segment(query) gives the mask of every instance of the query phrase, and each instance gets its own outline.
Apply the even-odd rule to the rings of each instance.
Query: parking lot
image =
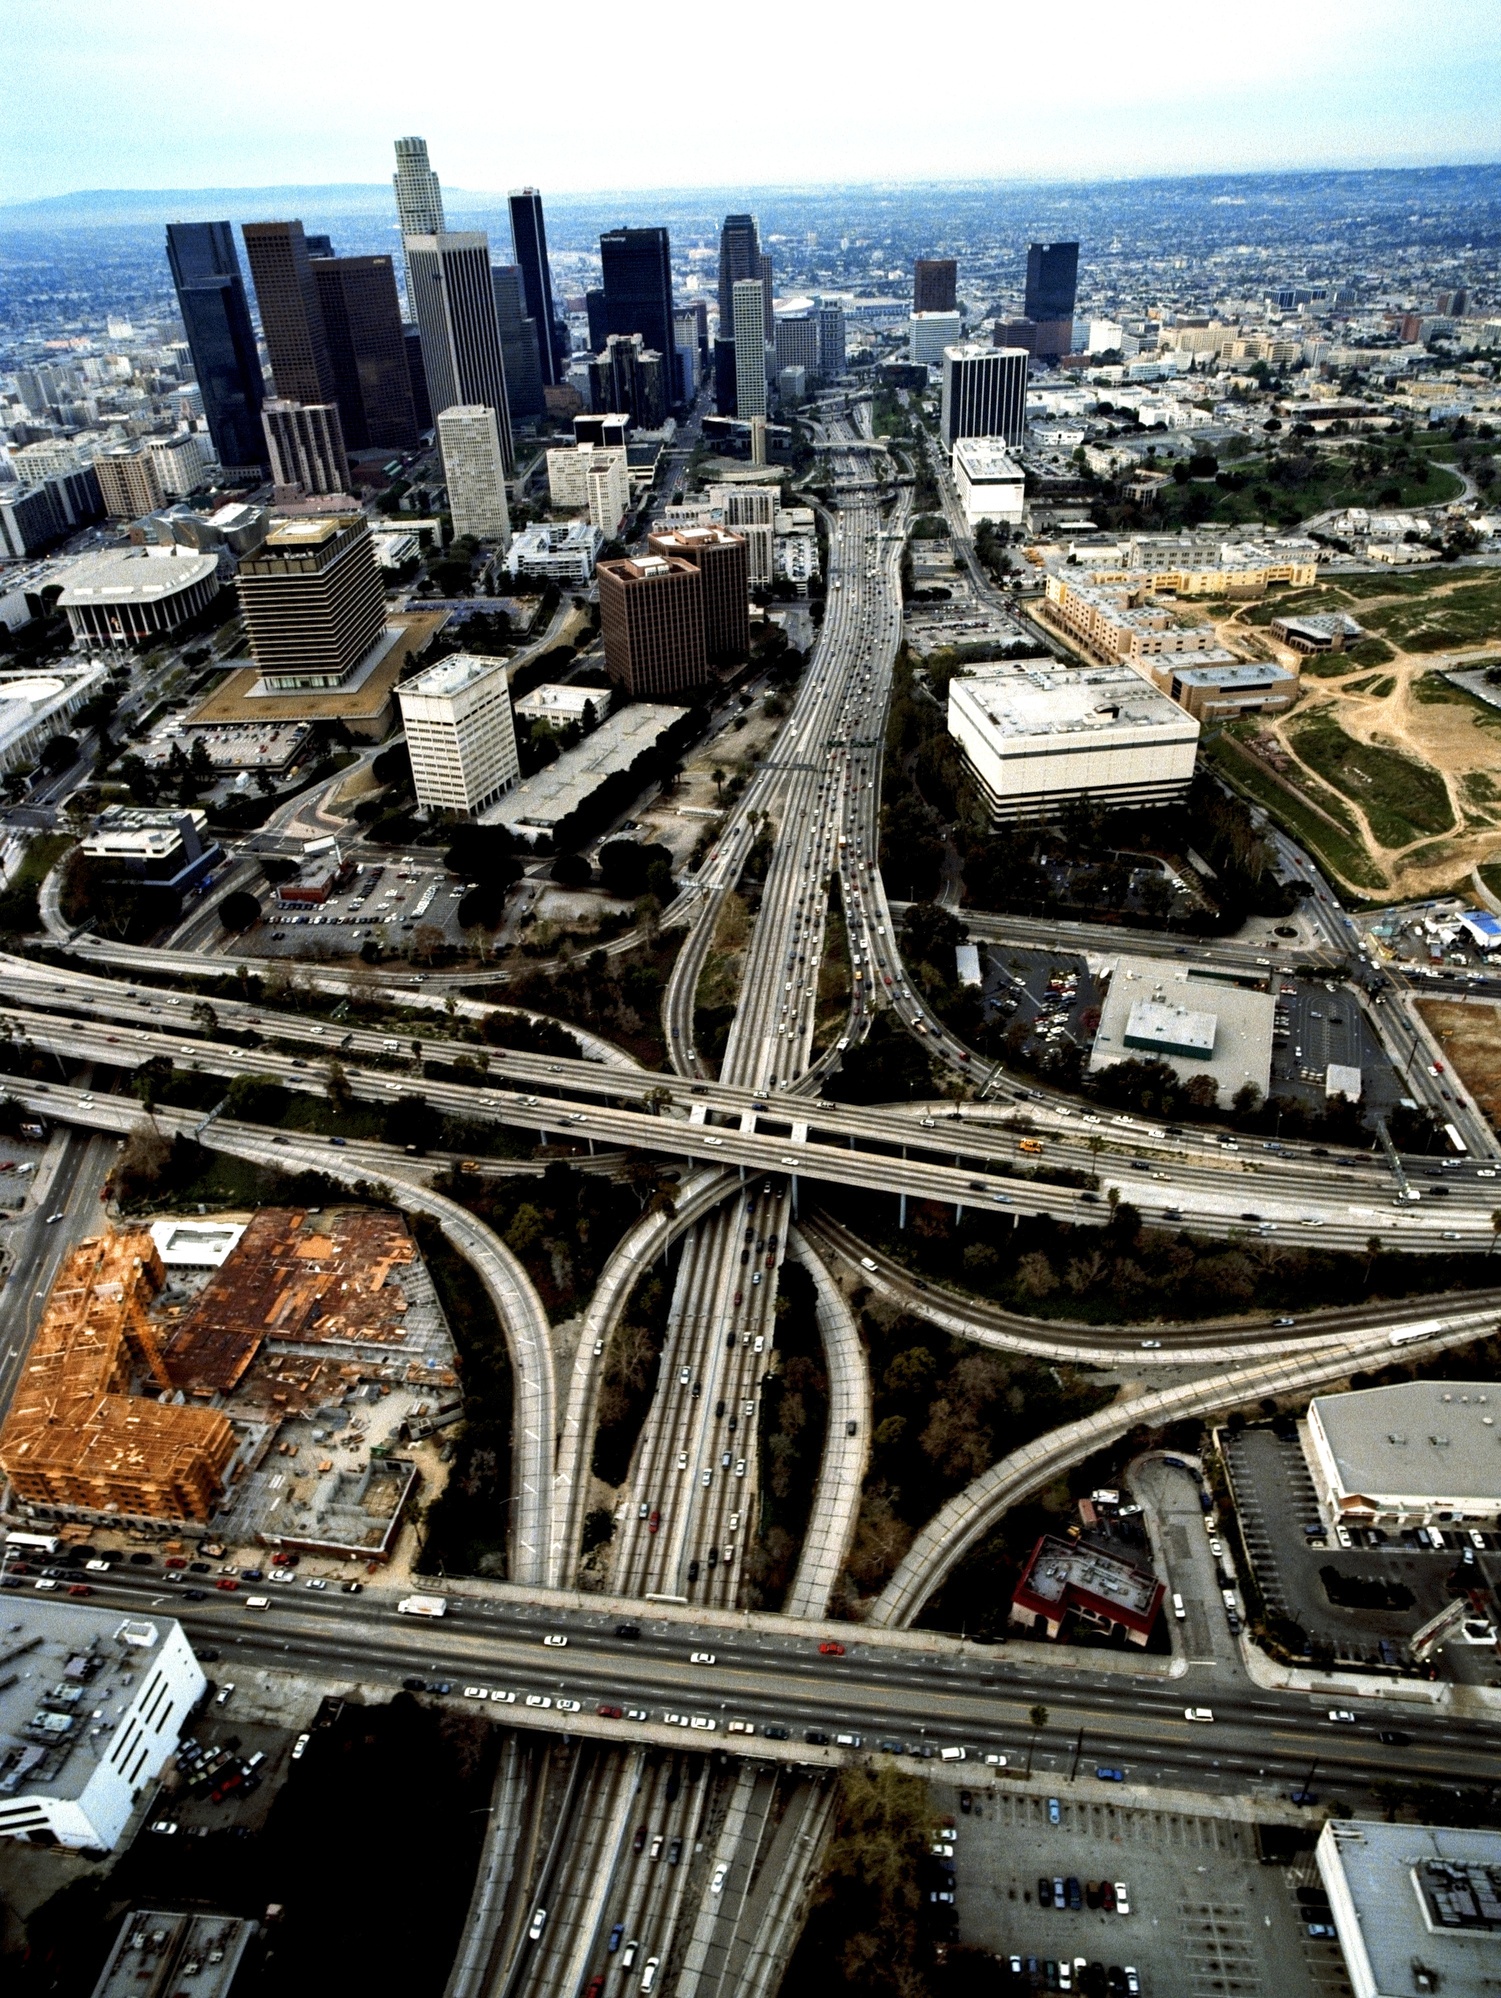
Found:
[[[1007,1962],[1001,1991],[1062,1989],[1060,1965],[1069,1964],[1070,1989],[1081,1989],[1076,1960],[1136,1972],[1143,1998],[1299,1998],[1347,1991],[1336,1942],[1307,1935],[1308,1921],[1296,1898],[1296,1886],[1311,1876],[1311,1862],[1295,1870],[1261,1863],[1253,1826],[1234,1819],[1075,1801],[1063,1791],[1056,1797],[987,1793],[967,1816],[959,1810],[958,1793],[934,1787],[939,1808],[953,1810],[958,1940],[995,1951]],[[1105,1880],[1125,1883],[1129,1915],[1088,1907],[1089,1885]],[[1080,1908],[1039,1905],[1039,1881],[1058,1879],[1078,1885]],[[1012,1956],[1020,1958],[1020,1974],[1008,1969]]]
[[[263,922],[248,936],[243,947],[276,957],[293,948],[298,956],[341,956],[356,952],[369,939],[388,949],[410,943],[419,926],[435,928],[446,943],[457,944],[465,940],[457,912],[470,884],[455,879],[442,868],[397,863],[365,865],[323,903],[298,905],[267,898]]]
[[[1092,1045],[1103,994],[1082,956],[1071,953],[1040,951],[1007,944],[981,947],[984,990],[989,1015],[1003,1024],[1029,1027],[1035,1051],[1051,1051],[1071,1042],[1085,1052]]]
[[[1271,1084],[1272,1093],[1294,1098],[1317,1112],[1326,1102],[1326,1075],[1331,1064],[1360,1070],[1363,1105],[1369,1111],[1389,1111],[1406,1092],[1360,1004],[1350,991],[1314,978],[1283,975],[1274,986],[1276,1006]]]

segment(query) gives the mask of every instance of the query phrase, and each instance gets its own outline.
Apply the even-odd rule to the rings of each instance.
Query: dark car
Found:
[[[1404,1747],[1411,1744],[1411,1735],[1399,1730],[1381,1730],[1378,1737],[1383,1744],[1391,1746]]]
[[[1078,1878],[1074,1876],[1070,1876],[1066,1879],[1065,1888],[1068,1906],[1071,1910],[1078,1911],[1083,1906],[1083,1897],[1081,1884]]]
[[[767,1738],[783,1741],[790,1739],[790,1731],[784,1727],[772,1724],[765,1727],[763,1731]]]
[[[425,1682],[421,1677],[409,1675],[402,1680],[403,1689],[412,1692],[419,1692],[425,1690]]]
[[[814,1745],[828,1745],[830,1738],[827,1733],[817,1729],[810,1729],[805,1731],[805,1742]]]
[[[617,1639],[628,1640],[635,1640],[640,1638],[641,1632],[639,1625],[632,1623],[616,1624],[614,1633]]]
[[[1051,1880],[1044,1876],[1039,1876],[1037,1884],[1037,1898],[1039,1907],[1050,1908],[1053,1904],[1053,1889]]]

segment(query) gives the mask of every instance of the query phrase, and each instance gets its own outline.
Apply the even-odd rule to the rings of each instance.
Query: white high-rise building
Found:
[[[590,524],[608,540],[616,536],[629,505],[630,494],[626,455],[623,451],[602,450],[592,453],[593,457],[605,462],[591,464],[587,474],[587,500]]]
[[[773,580],[774,536],[775,517],[782,503],[780,487],[745,484],[726,484],[708,487],[707,497],[713,523],[731,529],[746,540],[748,547],[748,580],[751,585],[768,584]]]
[[[960,340],[962,327],[960,314],[956,311],[916,311],[909,315],[909,359],[912,364],[937,367],[943,364],[945,349]]]
[[[556,447],[547,452],[550,506],[559,510],[593,509],[595,493],[594,476],[603,471],[611,475],[601,490],[615,507],[614,518],[607,524],[601,520],[594,521],[608,535],[613,535],[629,504],[630,491],[627,449],[622,445],[594,445],[585,443],[570,447]]]
[[[1001,438],[1014,447],[1020,446],[1024,435],[1029,354],[1025,350],[968,343],[944,349],[941,415],[942,440],[949,446],[965,436]]]
[[[459,404],[440,411],[437,425],[454,534],[498,546],[503,553],[510,545],[510,526],[504,462],[495,410],[486,405]]]
[[[735,346],[736,415],[742,420],[766,416],[768,407],[765,288],[761,279],[736,280],[733,289],[733,333]]]
[[[506,663],[495,658],[459,653],[441,661],[397,688],[417,799],[422,806],[473,817],[511,788],[520,774]]]
[[[204,432],[188,431],[165,438],[149,438],[146,443],[164,493],[170,497],[185,497],[195,491],[203,481],[208,462],[208,437]]]
[[[445,225],[439,178],[431,169],[426,141],[418,136],[395,140],[396,172],[393,177],[399,227],[402,235],[434,235],[443,232]]]

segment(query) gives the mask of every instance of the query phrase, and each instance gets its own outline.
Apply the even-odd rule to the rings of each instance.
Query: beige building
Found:
[[[148,439],[147,448],[164,494],[169,497],[187,497],[203,483],[209,461],[206,439],[202,433],[189,431],[166,438]]]
[[[94,464],[106,513],[116,519],[134,519],[161,508],[166,498],[155,460],[145,444],[112,446],[97,454]]]
[[[547,456],[549,503],[556,510],[581,511],[589,507],[589,480],[590,474],[611,464],[618,465],[622,484],[628,502],[629,478],[626,447],[622,445],[597,445],[586,443],[548,449]]]
[[[437,425],[454,536],[468,536],[504,551],[509,548],[511,535],[502,445],[495,411],[486,405],[452,405],[438,414]]]
[[[398,688],[398,694],[417,798],[425,808],[474,818],[515,784],[520,774],[506,663],[492,658],[461,653],[444,659]]]

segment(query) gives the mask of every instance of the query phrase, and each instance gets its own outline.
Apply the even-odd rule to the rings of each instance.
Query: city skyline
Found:
[[[1102,6],[1081,8],[1065,65],[1056,64],[1050,26],[962,5],[952,25],[970,52],[966,75],[988,75],[992,55],[1027,82],[998,119],[991,96],[910,97],[896,117],[872,114],[891,87],[888,49],[851,38],[831,20],[813,18],[773,104],[721,105],[722,129],[700,175],[667,137],[632,134],[641,187],[724,184],[726,158],[778,159],[781,182],[1065,178],[1315,167],[1474,163],[1494,156],[1501,109],[1501,21],[1493,7],[1467,0],[1438,16],[1410,0],[1332,0],[1308,10],[1276,0],[1249,41],[1233,20],[1196,22],[1192,38],[1129,36]],[[582,193],[618,183],[617,134],[562,131],[540,105],[512,107],[503,150],[489,137],[487,48],[499,49],[500,26],[467,4],[452,10],[473,56],[431,107],[413,101],[410,73],[381,61],[389,7],[370,9],[363,64],[339,8],[306,24],[308,61],[288,67],[246,22],[204,19],[190,36],[146,48],[137,17],[118,5],[65,4],[8,19],[0,29],[0,52],[12,73],[25,75],[31,116],[0,144],[0,206],[89,188],[271,184],[295,175],[309,182],[389,182],[389,133],[419,125],[445,164],[444,189],[539,187]],[[649,82],[668,97],[690,87],[701,50],[662,51]],[[523,19],[504,24],[507,62],[546,61],[544,26]],[[222,110],[226,74],[258,115],[226,128]],[[846,88],[831,97],[819,83],[837,60]],[[620,51],[627,79],[646,58]],[[171,121],[158,116],[164,91],[177,105]],[[347,86],[327,91],[330,64]]]

